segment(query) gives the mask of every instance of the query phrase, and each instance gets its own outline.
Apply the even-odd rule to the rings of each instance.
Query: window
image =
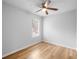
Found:
[[[39,19],[33,19],[32,22],[32,37],[36,37],[40,35],[40,23]]]

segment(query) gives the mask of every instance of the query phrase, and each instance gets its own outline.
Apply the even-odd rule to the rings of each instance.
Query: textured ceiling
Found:
[[[36,11],[40,9],[41,8],[39,8],[41,4],[43,1],[44,0],[2,0],[2,1],[11,5],[15,6],[24,10],[26,10],[32,13],[36,14],[40,16],[46,16],[44,12],[40,11],[41,12],[34,12]],[[49,11],[49,15],[62,13],[65,12],[76,9],[76,3],[77,5],[76,0],[51,0],[52,2],[50,6],[53,7],[55,7],[59,9],[58,11]]]

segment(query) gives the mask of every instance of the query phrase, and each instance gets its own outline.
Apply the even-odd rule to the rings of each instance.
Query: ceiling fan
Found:
[[[44,0],[44,2],[42,4],[41,9],[36,11],[36,12],[43,11],[47,14],[45,15],[48,15],[48,10],[52,10],[57,11],[58,9],[57,8],[53,8],[49,7],[49,5],[51,2],[51,0]]]

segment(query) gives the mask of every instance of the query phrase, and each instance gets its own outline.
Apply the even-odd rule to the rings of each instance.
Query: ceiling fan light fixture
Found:
[[[59,9],[52,7],[54,8],[50,7],[49,6],[51,2],[51,0],[46,0],[42,3],[41,8],[41,9],[35,12],[43,11],[41,12],[45,12],[46,15],[50,14],[48,12],[48,10],[58,11],[57,10]]]
[[[42,11],[44,12],[48,9],[45,8],[43,8]]]

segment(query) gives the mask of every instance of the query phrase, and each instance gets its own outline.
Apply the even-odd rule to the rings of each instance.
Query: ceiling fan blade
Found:
[[[50,0],[46,0],[43,5],[46,9],[47,7],[51,2]]]
[[[50,0],[46,0],[48,6],[50,3],[52,2]]]
[[[48,11],[47,10],[45,11],[46,15],[48,15]]]
[[[45,0],[42,4],[42,8],[46,8],[48,5],[48,0]]]
[[[46,8],[48,9],[57,11],[59,9],[55,8]]]
[[[37,12],[42,11],[40,10],[42,9],[35,11]]]
[[[48,4],[47,0],[44,5],[47,9]]]

